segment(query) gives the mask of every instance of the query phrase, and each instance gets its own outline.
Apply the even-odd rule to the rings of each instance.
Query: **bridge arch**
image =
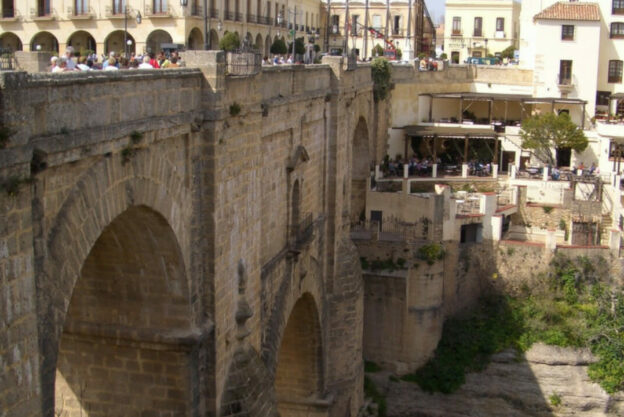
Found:
[[[53,415],[55,406],[55,385],[56,375],[68,363],[59,350],[61,343],[65,349],[66,334],[74,332],[91,333],[105,337],[107,330],[113,329],[118,334],[130,334],[126,339],[136,344],[146,344],[166,353],[171,345],[184,350],[180,345],[193,340],[199,332],[197,314],[201,297],[196,297],[197,289],[189,278],[190,253],[189,242],[190,194],[172,163],[160,155],[156,150],[144,149],[136,155],[131,163],[122,165],[121,158],[111,157],[105,158],[84,173],[68,194],[57,215],[51,221],[44,252],[36,254],[40,261],[37,270],[40,338],[39,343],[43,358],[41,366],[44,415]],[[84,294],[80,287],[96,280],[85,278],[85,274],[94,269],[91,265],[100,265],[111,276],[120,276],[119,271],[98,260],[103,258],[102,245],[111,241],[109,234],[119,235],[126,228],[131,228],[134,224],[142,227],[144,236],[131,236],[143,248],[163,245],[178,254],[169,258],[156,255],[151,258],[128,251],[133,258],[121,264],[143,277],[134,279],[130,288],[109,287],[109,292],[116,288],[124,294],[141,287],[146,282],[151,282],[174,287],[181,298],[167,308],[177,311],[185,318],[165,327],[151,329],[151,324],[143,320],[136,321],[117,313],[117,320],[99,327],[75,312],[85,311],[73,306],[84,303],[77,294]],[[131,247],[124,240],[116,237],[117,251]],[[145,275],[151,277],[152,281],[145,281]],[[142,309],[144,304],[134,302]],[[111,338],[118,341],[121,336]]]
[[[321,399],[323,390],[323,355],[322,336],[318,309],[311,293],[304,293],[297,301],[291,311],[285,326],[277,356],[277,365],[275,373],[275,389],[279,413],[285,417],[296,414],[295,410],[300,409],[315,400]]]
[[[353,135],[352,142],[352,148],[350,165],[351,167],[351,198],[350,217],[351,223],[355,223],[365,215],[366,191],[366,183],[370,173],[370,167],[369,132],[368,126],[365,117],[360,117],[357,122]]]

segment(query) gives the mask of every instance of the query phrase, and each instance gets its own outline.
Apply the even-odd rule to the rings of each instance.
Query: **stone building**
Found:
[[[297,37],[320,33],[320,2],[316,0],[275,1],[263,0],[186,0],[180,1],[168,0],[3,0],[0,22],[0,48],[29,51],[37,50],[63,52],[67,46],[73,46],[76,51],[94,51],[99,54],[106,54],[111,51],[122,52],[126,50],[139,53],[162,50],[162,44],[182,45],[189,49],[204,49],[204,42],[212,49],[217,49],[220,38],[227,32],[237,32],[241,39],[247,38],[250,44],[267,54],[274,39],[278,36],[284,37],[294,28]]]
[[[161,416],[277,416],[354,416],[362,404],[363,369],[362,352],[363,288],[358,255],[348,235],[352,206],[360,204],[352,189],[366,180],[370,166],[383,152],[384,106],[373,101],[370,66],[346,67],[342,57],[325,57],[326,66],[267,67],[254,76],[228,77],[223,52],[186,51],[187,69],[58,74],[0,73],[0,132],[0,291],[2,327],[0,333],[0,414],[10,416],[150,415]]]
[[[365,59],[373,56],[373,48],[378,45],[385,49],[390,48],[384,39],[391,41],[394,47],[401,50],[403,60],[409,60],[421,53],[430,54],[435,50],[435,28],[427,10],[424,0],[395,0],[386,2],[374,1],[367,2],[363,0],[345,2],[327,0],[325,6],[329,22],[326,26],[326,43],[328,51],[356,51],[359,58]],[[375,31],[365,30],[369,27]]]

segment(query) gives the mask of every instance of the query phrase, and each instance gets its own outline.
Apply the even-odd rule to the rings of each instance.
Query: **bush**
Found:
[[[442,53],[440,56],[441,61],[442,60],[446,60],[448,59],[448,55],[446,53]]]
[[[384,58],[376,58],[372,61],[371,70],[372,72],[374,100],[377,102],[386,98],[391,88],[391,67],[388,61]]]
[[[219,42],[219,49],[226,51],[234,51],[240,47],[240,40],[239,36],[237,32],[227,32]]]
[[[288,50],[287,49],[286,44],[284,40],[280,38],[277,38],[273,43],[270,48],[270,52],[273,54],[286,54]]]
[[[384,56],[384,50],[382,46],[378,44],[374,46],[372,50],[372,54],[373,56],[382,57]]]
[[[305,54],[305,51],[304,38],[302,37],[295,39],[295,54],[297,55],[301,55]],[[292,42],[291,42],[288,47],[288,51],[291,52],[292,50]]]
[[[444,258],[445,254],[444,248],[440,244],[432,243],[433,244],[424,245],[418,249],[418,254],[419,258],[427,262],[428,265],[433,265],[436,261]]]

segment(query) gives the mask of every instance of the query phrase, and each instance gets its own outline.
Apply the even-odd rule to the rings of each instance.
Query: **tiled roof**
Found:
[[[566,2],[558,2],[543,10],[534,17],[534,19],[555,20],[593,21],[600,21],[600,12],[598,3]]]

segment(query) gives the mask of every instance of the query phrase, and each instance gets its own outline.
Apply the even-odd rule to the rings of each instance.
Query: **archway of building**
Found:
[[[162,49],[161,45],[164,43],[173,43],[173,40],[170,34],[163,30],[159,29],[151,32],[148,36],[146,42],[146,49],[148,53],[159,53]]]
[[[119,30],[110,33],[105,40],[104,45],[105,51],[103,52],[107,55],[114,51],[119,56],[126,51],[126,47],[125,49],[126,41],[125,34],[123,30]],[[128,53],[136,53],[136,43],[133,37],[128,32],[127,36],[127,40],[131,40],[131,44],[128,47]]]
[[[263,39],[261,34],[258,34],[256,37],[254,48],[261,52],[259,53],[264,53],[264,44]]]
[[[350,219],[353,224],[365,216],[366,194],[366,183],[370,173],[369,138],[369,134],[366,120],[360,116],[353,135],[351,161],[351,202]]]
[[[38,32],[32,39],[31,42],[31,51],[41,51],[54,52],[58,54],[59,50],[59,46],[58,41],[55,36],[50,33],[50,32]]]
[[[270,50],[272,43],[271,36],[269,35],[267,35],[264,47],[264,55],[268,57],[270,54]]]
[[[14,34],[10,32],[4,32],[0,37],[0,49],[7,49],[13,51],[22,51],[23,47],[21,40]]]
[[[81,30],[73,33],[67,41],[67,45],[73,47],[75,52],[81,55],[86,55],[90,53],[90,52],[97,53],[95,40],[90,33]]]
[[[254,44],[254,39],[252,34],[248,32],[247,32],[245,36],[245,38],[244,42],[241,43],[245,44],[245,43],[251,48],[253,48]]]
[[[215,30],[211,30],[210,33],[210,49],[213,50],[217,50],[218,48],[219,42],[219,38],[218,34]]]
[[[99,415],[137,416],[191,415],[190,405],[195,383],[191,383],[192,374],[188,349],[176,335],[188,335],[191,328],[191,312],[189,290],[182,254],[175,235],[168,223],[160,214],[145,206],[131,206],[105,227],[83,263],[71,297],[59,344],[55,384],[55,414],[64,416]]]
[[[275,389],[280,415],[286,417],[297,415],[298,405],[319,399],[323,389],[322,339],[318,311],[313,296],[309,293],[304,293],[295,304],[288,319],[277,356],[277,366],[275,376]]]
[[[188,39],[188,49],[195,50],[202,50],[204,46],[204,40],[202,32],[197,28],[195,27],[190,31]]]

